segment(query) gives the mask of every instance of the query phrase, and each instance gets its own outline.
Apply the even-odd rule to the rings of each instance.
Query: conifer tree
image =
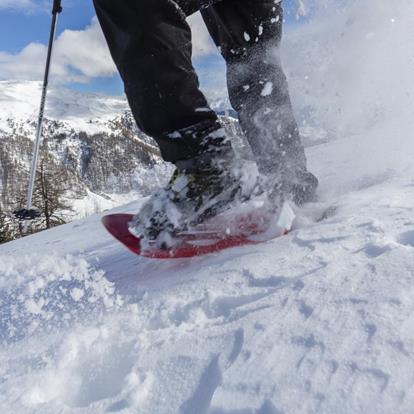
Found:
[[[33,203],[42,213],[40,220],[41,229],[48,229],[66,223],[65,214],[72,210],[68,203],[64,199],[65,194],[68,189],[68,175],[64,167],[58,166],[54,161],[52,157],[49,153],[45,152],[40,161],[36,178],[34,195],[33,199]]]

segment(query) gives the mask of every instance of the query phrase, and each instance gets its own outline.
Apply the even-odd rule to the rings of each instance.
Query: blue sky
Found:
[[[36,1],[43,4],[34,10],[30,9],[9,9],[1,10],[0,19],[0,50],[11,51],[15,53],[31,42],[37,41],[47,43],[50,25],[50,10],[53,2],[42,2]],[[59,17],[58,34],[68,28],[76,30],[81,30],[91,21],[91,17],[95,14],[93,8],[92,1],[84,0],[70,0],[68,1],[62,0],[64,11]]]
[[[24,78],[28,77],[34,79],[41,78],[41,68],[44,63],[44,56],[50,28],[50,10],[52,1],[38,0],[0,0],[0,79]],[[60,73],[54,77],[59,78],[59,82],[67,85],[72,88],[85,91],[95,91],[110,94],[122,94],[122,85],[120,79],[108,65],[102,65],[102,56],[98,62],[92,62],[84,68],[79,62],[86,60],[85,51],[80,50],[76,39],[66,39],[57,46],[58,50],[54,58],[55,70]],[[69,30],[78,31],[80,37],[87,26],[91,26],[91,20],[95,14],[91,0],[62,0],[64,11],[59,17],[58,28],[58,37]],[[224,73],[224,66],[221,58],[212,47],[204,53],[200,53],[194,60],[202,85],[208,88],[212,80],[211,73]],[[287,24],[294,24],[295,20],[291,15],[296,8],[295,0],[285,0],[285,13],[287,20]],[[22,53],[27,46],[34,43],[45,45],[35,47]],[[94,70],[91,65],[104,66],[101,70]],[[90,73],[88,76],[75,76],[80,72]],[[93,30],[89,32],[89,37],[95,37]],[[74,62],[79,54],[78,62]],[[72,66],[79,64],[74,70]],[[29,71],[32,64],[33,70]]]

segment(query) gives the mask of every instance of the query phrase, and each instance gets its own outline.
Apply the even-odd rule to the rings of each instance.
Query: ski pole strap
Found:
[[[61,0],[54,0],[52,12],[52,14],[58,14],[62,12]]]

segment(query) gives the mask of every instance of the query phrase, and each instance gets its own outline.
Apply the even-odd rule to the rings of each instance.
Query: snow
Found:
[[[271,95],[271,94],[273,90],[273,83],[271,82],[266,82],[264,85],[263,90],[262,88],[261,96],[263,96],[263,97]]]
[[[411,76],[414,71],[411,49],[413,5],[403,0],[397,3],[367,1],[362,11],[351,4],[344,12],[296,30],[286,40],[299,62],[296,67],[285,51],[294,104],[301,117],[307,112],[307,126],[327,131],[327,135],[306,150],[310,168],[320,179],[319,201],[299,209],[296,227],[289,235],[259,245],[241,247],[194,259],[157,261],[134,256],[107,235],[100,223],[101,214],[0,246],[0,407],[2,412],[35,413],[178,413],[182,414],[377,413],[409,413],[414,411],[414,177],[412,132],[414,128]],[[113,210],[136,212],[143,199]],[[375,43],[364,38],[369,32],[375,33]],[[296,42],[305,33],[309,42]],[[353,26],[344,32],[342,22]]]
[[[56,119],[68,125],[76,131],[84,131],[91,134],[104,131],[110,131],[105,123],[122,114],[129,108],[124,97],[112,97],[96,94],[79,92],[55,85],[51,85],[48,90],[45,113],[47,119]],[[15,120],[28,120],[37,121],[42,87],[42,83],[37,81],[0,81],[0,126],[7,131],[6,122],[8,118]]]
[[[170,413],[285,412],[397,412],[406,413],[413,409],[414,298],[414,231],[413,210],[414,184],[411,177],[396,173],[391,175],[371,176],[346,183],[322,205],[310,205],[302,211],[302,221],[290,235],[255,247],[244,247],[190,260],[152,261],[132,255],[104,233],[98,215],[0,247],[2,307],[0,364],[1,388],[0,405],[14,412],[144,412]],[[312,164],[329,175],[329,164],[320,161],[331,158],[337,162],[349,160],[347,153],[338,152],[337,142],[313,147],[309,153]],[[318,223],[312,218],[332,207],[326,219]],[[116,211],[136,211],[139,205],[131,204]]]

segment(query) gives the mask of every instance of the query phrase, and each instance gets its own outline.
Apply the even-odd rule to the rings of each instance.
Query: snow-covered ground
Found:
[[[189,414],[414,413],[414,240],[413,89],[411,79],[414,69],[412,49],[414,5],[408,0],[397,2],[366,0],[362,10],[351,5],[327,23],[324,17],[287,38],[304,65],[287,64],[296,106],[305,101],[334,139],[307,149],[310,167],[320,178],[319,202],[302,208],[295,228],[289,235],[257,246],[242,247],[202,257],[183,260],[155,261],[134,256],[104,233],[99,215],[0,246],[0,407],[2,412],[29,413],[172,413]],[[294,87],[295,79],[299,83],[307,66],[306,91]],[[321,70],[329,81],[324,93],[319,92]],[[311,36],[300,48],[295,39],[301,32]],[[141,200],[115,211],[137,211]],[[313,52],[316,46],[325,51],[318,63]],[[325,212],[323,220],[314,220]]]

